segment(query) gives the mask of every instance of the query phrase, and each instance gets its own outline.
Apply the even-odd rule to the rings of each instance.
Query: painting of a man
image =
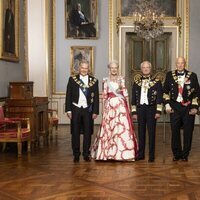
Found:
[[[89,64],[90,68],[89,69],[89,73],[93,74],[92,66],[93,68],[93,47],[89,46],[84,46],[86,47],[80,46],[72,46],[71,49],[71,73],[74,74],[78,73],[79,64],[81,60],[86,60]]]
[[[15,30],[14,15],[14,11],[13,13],[14,7],[14,0],[8,0],[7,3],[7,9],[5,10],[4,33],[4,52],[14,54],[15,52]]]
[[[97,31],[96,18],[97,10],[96,12],[97,7],[96,6],[96,1],[98,0],[86,0],[81,2],[81,3],[76,1],[72,1],[66,0],[68,2],[66,5],[66,9],[67,17],[66,21],[67,25],[66,35],[67,37],[80,38],[88,38],[92,37],[93,38],[97,36]]]

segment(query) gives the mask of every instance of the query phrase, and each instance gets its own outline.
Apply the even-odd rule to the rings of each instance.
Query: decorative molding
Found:
[[[28,50],[28,14],[27,16],[28,9],[27,11],[28,7],[27,4],[28,4],[27,0],[23,0],[24,8],[24,68],[25,80],[28,81],[29,79],[29,65]]]
[[[177,17],[175,22],[173,22],[173,24],[178,26],[179,30],[179,36],[181,39],[181,35],[182,23],[182,19],[179,14],[178,17]]]
[[[113,0],[109,0],[109,60],[112,60],[113,58],[113,52],[112,54],[113,50]]]
[[[190,20],[189,16],[190,16],[189,10],[190,10],[189,4],[189,0],[186,0],[186,7],[185,5],[186,9],[186,16],[185,14],[186,18],[186,26],[185,31],[186,29],[186,34],[185,39],[186,37],[185,46],[186,50],[185,52],[185,56],[187,68],[190,66],[188,66],[189,58],[189,36],[190,24]]]
[[[49,25],[50,25],[49,21],[49,17],[50,5],[48,0],[45,0],[45,44],[46,60],[46,93],[48,97],[51,93],[50,87],[49,84],[49,57],[50,54],[49,49]]]
[[[119,27],[123,24],[124,24],[119,16],[119,14],[116,19],[116,25],[117,35],[119,32]]]
[[[56,0],[51,1],[53,2],[52,9],[52,20],[51,18],[52,22],[52,40],[51,40],[53,48],[52,49],[52,76],[53,87],[52,87],[53,89],[52,94],[57,94],[56,91]]]

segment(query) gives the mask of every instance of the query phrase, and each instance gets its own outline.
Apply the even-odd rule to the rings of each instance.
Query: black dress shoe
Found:
[[[173,157],[173,161],[179,161],[181,159],[178,157]]]
[[[74,163],[78,163],[79,161],[79,157],[74,157],[74,161],[73,159]]]
[[[137,161],[141,160],[145,160],[145,157],[137,157],[136,160]]]
[[[154,158],[153,160],[152,158],[147,161],[150,163],[154,162]]]
[[[188,160],[188,158],[187,157],[184,157],[183,156],[182,161],[187,162]]]
[[[84,156],[84,160],[87,162],[90,162],[91,160],[92,159],[88,156]]]

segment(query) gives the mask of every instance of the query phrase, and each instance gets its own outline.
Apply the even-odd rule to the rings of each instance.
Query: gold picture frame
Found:
[[[65,36],[66,38],[77,39],[97,39],[98,37],[98,0],[79,0],[77,3],[77,0],[65,0]]]
[[[1,0],[0,3],[0,31],[0,59],[12,62],[19,62],[19,0]]]
[[[165,18],[174,18],[178,17],[178,0],[157,0],[160,8],[161,8],[161,10],[165,11]],[[135,6],[137,2],[137,0],[131,0],[133,1],[125,0],[118,0],[119,16],[121,18],[131,18],[133,17],[133,13],[137,10],[134,10]]]
[[[92,46],[71,46],[70,51],[70,69],[71,75],[74,75],[78,73],[78,70],[79,62],[84,59],[85,61],[86,59],[89,63],[89,74],[93,75],[94,73],[94,55],[94,47]]]

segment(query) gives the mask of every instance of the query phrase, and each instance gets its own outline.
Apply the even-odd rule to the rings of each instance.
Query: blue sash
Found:
[[[80,78],[79,80],[83,86],[79,85],[81,90],[87,99],[89,92],[89,87],[85,85],[85,84]]]
[[[85,84],[80,78],[79,80],[83,86],[79,85],[81,90],[85,96],[86,98],[86,100],[89,94],[89,87],[85,85]],[[92,112],[92,103],[88,108],[89,112]],[[89,83],[88,82],[88,84],[89,84]]]

